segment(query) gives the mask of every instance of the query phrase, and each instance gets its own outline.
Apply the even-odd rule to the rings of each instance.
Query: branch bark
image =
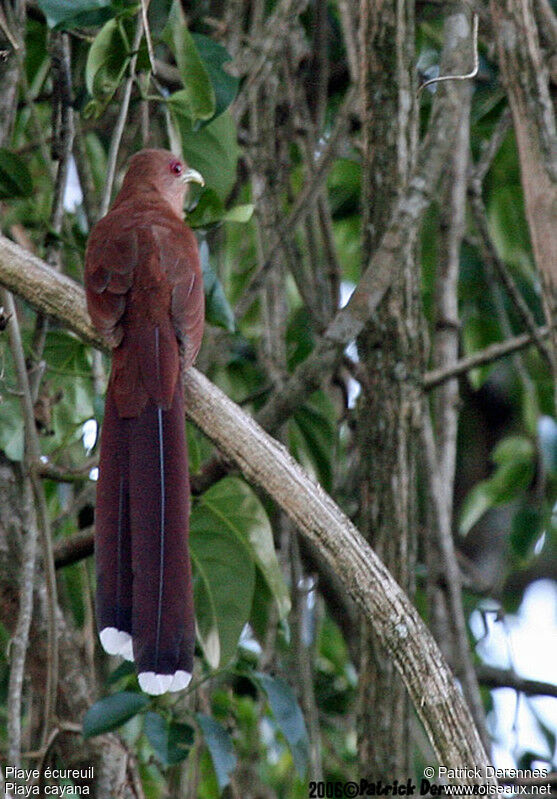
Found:
[[[462,696],[438,647],[414,607],[355,527],[317,483],[309,477],[289,453],[207,379],[193,368],[184,376],[189,416],[214,442],[226,456],[237,463],[248,480],[260,486],[281,506],[308,540],[315,544],[360,608],[391,656],[406,685],[440,762],[449,767],[485,767],[489,762]],[[52,270],[46,265],[5,238],[0,236],[0,280],[44,312],[52,315],[87,341],[98,347],[106,346],[96,334],[86,314],[84,292],[76,283]],[[480,783],[490,782],[482,777]]]

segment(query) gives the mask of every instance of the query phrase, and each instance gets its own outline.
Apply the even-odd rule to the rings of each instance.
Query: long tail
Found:
[[[108,653],[121,655],[133,661],[132,642],[132,578],[131,537],[129,507],[129,438],[127,422],[119,417],[110,386],[106,396],[104,421],[102,427],[99,472],[95,517],[95,540],[97,621],[101,643]]]
[[[97,506],[97,565],[98,571],[97,606],[101,641],[107,650],[106,641],[121,654],[131,657],[131,643],[141,688],[148,693],[156,694],[184,689],[191,679],[195,638],[191,571],[188,548],[189,502],[189,484],[185,430],[183,390],[179,379],[171,407],[165,411],[150,400],[139,417],[123,419],[119,417],[109,387],[103,428]]]

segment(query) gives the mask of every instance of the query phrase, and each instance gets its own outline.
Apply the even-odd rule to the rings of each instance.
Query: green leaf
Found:
[[[22,461],[24,452],[24,430],[20,400],[15,396],[4,393],[0,396],[0,448],[11,461]]]
[[[190,530],[190,549],[194,570],[194,594],[196,617],[199,640],[210,666],[214,668],[226,663],[234,656],[241,632],[249,617],[253,596],[255,577],[255,567],[248,548],[239,541],[232,528],[230,519],[234,514],[234,505],[230,507],[224,519],[217,518],[203,503],[197,503],[192,510]]]
[[[497,464],[497,468],[491,477],[477,484],[470,492],[463,503],[459,528],[462,535],[466,535],[472,527],[488,509],[504,504],[521,495],[530,484],[534,474],[535,464],[535,455],[534,446],[531,440],[522,436],[510,436],[500,441],[492,454],[492,460]]]
[[[288,370],[293,371],[303,361],[308,357],[315,344],[311,317],[306,307],[302,305],[293,312],[289,321],[286,337],[288,365]]]
[[[255,206],[251,203],[234,206],[225,211],[224,215],[221,219],[226,222],[243,224],[247,223],[252,217]]]
[[[180,3],[176,0],[172,5],[163,37],[173,52],[181,76],[184,89],[179,93],[189,116],[194,124],[200,120],[208,120],[215,115],[216,105],[215,93],[205,65],[197,50],[194,40],[188,30]]]
[[[473,103],[471,117],[471,121],[473,125],[477,124],[480,120],[489,115],[505,98],[505,91],[501,86],[497,85],[494,89],[493,86],[484,87],[477,87],[474,93]]]
[[[330,192],[331,210],[335,220],[348,217],[355,213],[359,213],[361,192],[361,164],[353,160],[345,158],[339,158],[333,163],[327,179],[327,184]]]
[[[464,321],[462,338],[464,351],[468,355],[481,350],[500,338],[500,329],[496,314],[485,314],[480,306],[477,313],[472,314]],[[491,363],[471,370],[468,375],[468,379],[476,390],[484,383],[493,368]]]
[[[501,466],[518,461],[523,462],[530,462],[534,454],[534,446],[531,440],[524,436],[509,436],[503,439],[498,443],[493,452],[491,457],[494,462]]]
[[[332,465],[335,449],[336,428],[335,421],[335,412],[331,402],[323,392],[317,392],[313,397],[295,412],[289,428],[290,432],[290,442],[293,454],[298,460],[304,464],[309,460],[315,468],[320,481],[325,489],[330,492],[332,488]]]
[[[277,603],[280,617],[284,617],[290,612],[290,597],[279,566],[275,551],[272,530],[266,511],[257,496],[246,482],[237,477],[226,477],[214,485],[202,495],[200,502],[210,511],[216,522],[226,523],[241,542],[248,547],[251,557],[262,574]]]
[[[301,710],[292,689],[283,679],[258,672],[254,674],[258,683],[266,695],[274,717],[286,740],[290,749],[296,769],[302,779],[306,773],[309,761],[309,739]]]
[[[211,717],[198,713],[196,718],[203,733],[204,738],[211,756],[220,792],[230,783],[230,775],[236,767],[237,761],[231,737],[225,728]]]
[[[233,207],[227,210],[222,201],[214,190],[207,189],[202,194],[194,210],[188,213],[187,217],[189,225],[193,228],[206,228],[220,222],[246,223],[251,219],[254,209],[254,204],[244,204]]]
[[[201,34],[192,34],[193,40],[202,59],[213,88],[216,103],[214,115],[218,116],[226,110],[233,102],[237,94],[240,82],[239,78],[232,76],[223,69],[224,64],[232,60],[231,56],[223,46],[212,39]]]
[[[151,0],[148,7],[148,16],[151,34],[156,37],[161,36],[164,29],[167,23],[172,4],[172,0]]]
[[[69,453],[67,449],[70,441],[77,441],[82,455],[81,434],[81,427],[84,422],[95,415],[94,400],[95,396],[91,379],[90,354],[88,348],[74,335],[66,331],[52,329],[48,334],[45,347],[44,356],[50,370],[48,380],[45,385],[51,402],[51,434],[44,437],[42,447],[45,454],[53,453],[60,448],[66,448],[66,458]]]
[[[459,529],[461,535],[466,535],[479,520],[493,505],[492,499],[485,481],[479,483],[471,489],[464,502],[461,511]]]
[[[0,148],[0,199],[9,199],[19,197],[28,197],[32,195],[33,191],[33,186],[31,176],[25,163],[19,156],[4,148]]]
[[[64,594],[67,598],[68,605],[71,609],[74,621],[77,627],[82,628],[85,620],[85,608],[84,599],[86,595],[87,587],[84,583],[84,572],[80,564],[73,564],[61,570],[62,574],[58,578],[62,580],[64,587]],[[75,530],[74,523],[69,521],[61,527],[67,527],[72,532]]]
[[[85,70],[85,79],[88,92],[97,103],[88,106],[87,114],[92,111],[98,115],[102,112],[116,91],[125,73],[129,59],[129,44],[122,23],[116,19],[111,19],[103,27],[94,40],[89,50]]]
[[[525,503],[514,516],[512,521],[510,537],[510,542],[512,550],[521,560],[525,560],[532,552],[532,548],[542,532],[544,516],[540,508]]]
[[[503,260],[509,264],[530,271],[532,267],[530,237],[524,209],[524,202],[521,184],[499,186],[491,193],[487,209],[490,231],[498,252]]]
[[[213,325],[221,327],[232,333],[236,331],[236,323],[233,310],[229,304],[218,276],[212,268],[210,264],[208,246],[206,241],[202,240],[199,248],[202,270],[206,303],[205,315],[206,321]]]
[[[204,178],[207,188],[213,189],[222,200],[228,196],[236,179],[236,169],[239,152],[235,124],[229,110],[217,117],[200,130],[195,130],[184,103],[182,92],[175,92],[167,100],[175,126],[180,136],[183,154],[189,165],[200,171]]]
[[[107,684],[112,685],[118,682],[119,680],[124,679],[136,674],[134,662],[123,660],[109,675],[107,679]]]
[[[83,738],[90,738],[114,730],[139,713],[149,703],[149,699],[141,694],[127,691],[117,693],[97,701],[86,713],[83,722]]]
[[[188,422],[186,422],[186,434],[189,469],[190,475],[199,474],[202,460],[197,428]]]
[[[254,593],[258,600],[252,604],[252,608],[249,623],[257,639],[261,642],[265,642],[266,638],[267,632],[272,622],[272,610],[274,606],[273,597],[267,584],[263,578],[260,571],[257,569]]]
[[[73,0],[69,2],[65,0],[37,0],[38,5],[45,15],[49,27],[69,30],[78,27],[94,27],[104,24],[112,15],[111,0]]]
[[[174,765],[187,757],[194,740],[194,729],[189,725],[169,720],[154,712],[149,712],[145,714],[144,727],[144,732],[159,759],[164,766]]]

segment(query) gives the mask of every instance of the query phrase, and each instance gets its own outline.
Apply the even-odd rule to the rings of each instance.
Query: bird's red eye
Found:
[[[183,166],[182,165],[179,161],[175,160],[170,163],[170,171],[177,176],[181,174],[183,170]]]

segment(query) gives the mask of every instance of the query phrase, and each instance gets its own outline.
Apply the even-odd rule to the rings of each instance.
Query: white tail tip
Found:
[[[179,691],[185,689],[189,684],[192,675],[188,672],[179,670],[173,674],[158,674],[154,672],[145,672],[139,673],[138,678],[139,684],[143,692],[153,695],[160,695],[169,692]]]
[[[120,631],[113,627],[107,627],[100,631],[99,635],[102,646],[107,653],[113,655],[119,655],[128,660],[133,661],[133,655],[132,638],[130,634],[124,631]]]
[[[186,671],[178,670],[180,671],[175,672],[170,688],[168,690],[172,692],[175,692],[183,690],[188,686],[192,678],[192,674]]]

